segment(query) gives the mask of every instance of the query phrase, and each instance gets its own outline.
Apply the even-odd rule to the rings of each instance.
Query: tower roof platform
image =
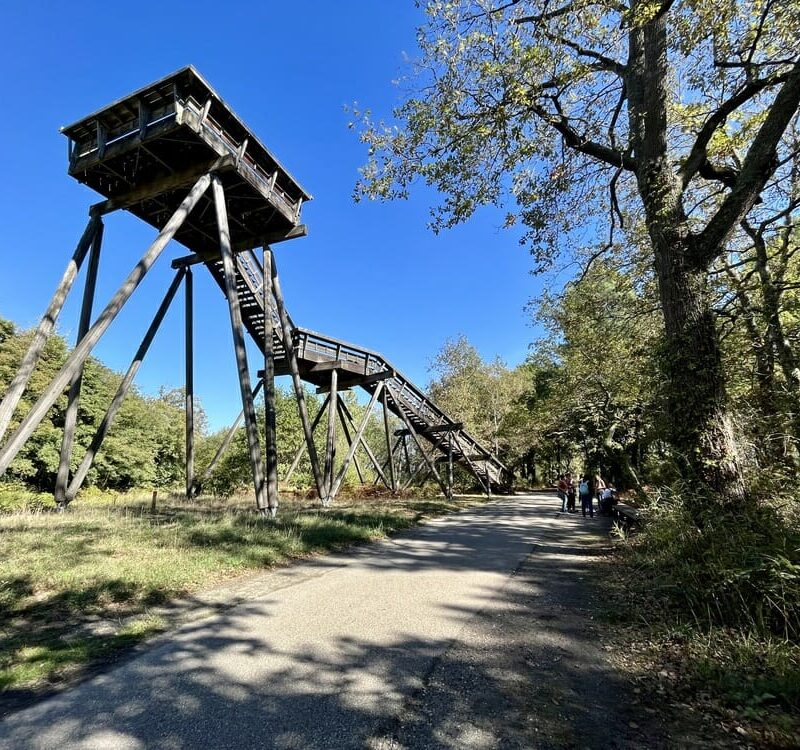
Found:
[[[60,130],[69,138],[69,174],[104,196],[106,200],[93,206],[92,211],[100,214],[123,208],[160,230],[182,201],[191,185],[203,174],[212,169],[218,173],[225,189],[233,250],[244,250],[306,234],[300,220],[301,206],[312,198],[192,66],[188,66],[132,93]],[[219,237],[211,198],[207,195],[176,234],[175,239],[201,256],[218,255]]]

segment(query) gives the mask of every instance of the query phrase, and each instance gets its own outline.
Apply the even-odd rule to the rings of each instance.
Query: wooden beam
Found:
[[[211,171],[220,172],[234,167],[234,158],[229,156],[207,161],[182,171],[152,181],[146,184],[133,189],[123,195],[94,204],[90,208],[90,216],[101,216],[116,210],[125,209],[138,203],[181,188],[194,183],[201,176]]]
[[[184,271],[179,270],[167,291],[128,368],[83,458],[70,483],[66,493],[66,504],[72,502],[80,489],[106,436],[121,405],[156,334],[183,279]]]
[[[283,481],[288,483],[292,475],[298,466],[303,453],[307,446],[304,441],[298,448],[294,458],[286,475]],[[314,418],[311,426],[312,436],[328,404],[329,396],[323,402]]]
[[[186,267],[185,272],[185,427],[185,465],[186,499],[191,501],[195,482],[194,477],[194,378],[193,363],[194,359],[193,342],[193,277],[191,267]]]
[[[320,372],[337,371],[344,367],[345,363],[339,360],[331,360],[333,361],[317,362],[310,367],[310,372],[318,373]]]
[[[386,487],[390,489],[390,485],[378,461],[363,435],[360,440],[362,447],[369,458],[377,474]],[[351,427],[355,430],[355,421],[352,414],[344,401],[340,399],[340,404],[343,411],[349,421]]]
[[[276,516],[278,505],[278,464],[276,418],[275,361],[273,346],[273,333],[274,329],[272,276],[270,272],[272,265],[272,252],[266,245],[263,249],[262,278],[263,291],[262,302],[264,313],[264,384],[266,473],[266,488],[268,511],[272,517]]]
[[[324,470],[324,479],[323,484],[325,488],[325,495],[323,499],[323,503],[326,507],[332,501],[331,490],[334,480],[335,453],[336,449],[335,442],[336,409],[338,402],[337,384],[338,370],[334,368],[330,370],[331,375],[330,386],[330,397],[328,407],[328,417],[326,447]]]
[[[289,365],[292,380],[313,473],[319,497],[322,501],[325,496],[318,456],[308,415],[298,362],[293,340],[293,332],[290,318],[285,306],[276,265],[272,257],[272,268],[273,292],[280,321],[284,348]]]
[[[384,383],[379,383],[375,390],[359,425],[354,439],[351,444],[329,494],[329,503],[334,499],[340,488],[349,465],[354,457],[357,446],[361,441],[372,410],[383,388]]]
[[[204,485],[211,476],[219,461],[227,450],[235,435],[244,417],[244,410],[240,410],[239,414],[232,425],[229,429],[223,441],[217,450],[211,461],[204,471],[202,476],[194,488],[194,493],[200,494]],[[263,386],[263,380],[260,377],[253,391],[253,398],[254,400]]]
[[[59,466],[56,479],[54,496],[57,506],[63,509],[67,503],[67,487],[69,479],[71,458],[77,421],[78,410],[82,385],[83,366],[81,366],[70,384],[67,409],[65,415]],[[95,293],[100,253],[104,228],[102,222],[98,226],[92,241],[81,309],[76,344],[85,336],[90,326]]]
[[[90,218],[64,273],[36,330],[30,344],[0,405],[0,444],[1,444],[11,419],[49,336],[53,330],[67,296],[72,286],[92,243],[95,234],[100,224],[100,218]]]
[[[445,495],[447,494],[447,489],[439,474],[436,470],[434,465],[423,448],[416,431],[404,411],[399,405],[396,399],[393,398],[398,408],[399,414],[401,418],[406,425],[414,441],[437,481]]]
[[[339,401],[337,415],[348,445],[348,449],[352,446],[353,442],[347,420],[341,409],[341,398]],[[356,455],[354,454],[353,459],[353,463],[357,473],[359,480],[362,485],[366,483],[359,463]]]
[[[356,387],[363,387],[378,382],[395,377],[397,373],[393,370],[387,370],[362,376],[358,375],[354,376],[346,372],[341,373],[341,379],[339,385],[340,390]],[[327,393],[329,390],[328,386],[322,386],[316,389],[317,394]]]
[[[307,235],[307,229],[306,225],[300,225],[287,232],[276,232],[268,236],[260,239],[264,245],[270,245]],[[217,254],[202,255],[194,253],[173,260],[171,264],[173,268],[204,263],[211,261],[219,260],[220,256]],[[233,253],[245,252],[252,249],[252,242],[245,245],[232,245]]]
[[[397,481],[394,462],[394,450],[391,444],[391,439],[389,423],[389,412],[387,396],[387,390],[384,389],[382,393],[382,407],[387,453],[387,460],[388,464],[391,488],[393,492],[397,492]]]
[[[248,368],[242,319],[238,296],[234,257],[230,247],[230,236],[224,190],[219,177],[215,174],[212,179],[212,186],[223,266],[226,296],[228,301],[232,335],[237,366],[252,473],[257,507],[263,513],[268,511],[264,495],[265,486],[261,450],[258,438],[256,418]]]
[[[4,473],[22,447],[83,364],[91,352],[162,252],[167,243],[173,238],[185,219],[206,191],[211,181],[210,175],[203,175],[197,182],[136,265],[82,340],[73,350],[58,373],[0,452],[0,476]]]

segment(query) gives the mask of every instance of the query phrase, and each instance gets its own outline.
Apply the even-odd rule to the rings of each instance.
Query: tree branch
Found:
[[[735,182],[738,175],[735,170],[715,168],[707,161],[707,147],[716,130],[724,124],[729,116],[737,109],[766,88],[783,83],[788,79],[789,73],[781,75],[752,81],[747,84],[736,94],[724,102],[720,106],[708,119],[700,130],[690,153],[679,172],[683,189],[687,187],[692,178],[699,172],[704,178],[719,181],[731,187]]]
[[[591,156],[609,165],[629,171],[635,172],[637,168],[637,161],[629,155],[605,145],[582,137],[570,124],[568,117],[559,111],[556,116],[539,105],[532,105],[530,109],[546,123],[562,135],[567,146],[578,152]],[[555,106],[560,109],[557,100],[553,97]]]
[[[763,123],[751,144],[743,163],[735,185],[706,227],[697,237],[694,247],[694,263],[700,269],[706,268],[718,256],[731,233],[753,206],[772,172],[780,140],[793,119],[800,104],[800,60],[794,66],[776,96]]]

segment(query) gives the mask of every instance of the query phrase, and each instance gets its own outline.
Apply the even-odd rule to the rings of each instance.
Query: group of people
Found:
[[[581,509],[583,517],[589,516],[594,518],[594,500],[597,499],[599,514],[604,515],[610,515],[617,500],[614,487],[605,483],[599,473],[592,475],[588,473],[581,477],[574,479],[571,472],[558,476],[557,487],[558,496],[561,501],[561,513],[576,513],[576,496],[580,498]]]

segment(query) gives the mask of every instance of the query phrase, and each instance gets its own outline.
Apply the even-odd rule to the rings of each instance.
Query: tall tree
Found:
[[[413,180],[420,177],[443,192],[446,200],[434,213],[434,226],[447,226],[466,219],[482,204],[516,203],[508,222],[523,221],[538,265],[546,268],[566,242],[579,243],[575,223],[596,230],[605,219],[612,236],[596,250],[613,245],[613,232],[623,217],[621,206],[643,214],[658,282],[665,335],[664,371],[668,381],[672,441],[682,459],[684,477],[703,485],[717,502],[742,501],[745,491],[727,399],[719,344],[708,286],[708,268],[722,255],[733,232],[745,220],[784,157],[785,133],[800,104],[799,4],[774,0],[509,0],[437,0],[426,4],[427,22],[417,33],[422,55],[415,72],[418,92],[396,110],[397,127],[372,122],[367,113],[362,136],[371,151],[357,194],[388,198],[406,195]],[[743,137],[727,151],[716,150],[717,140],[735,132]]]

